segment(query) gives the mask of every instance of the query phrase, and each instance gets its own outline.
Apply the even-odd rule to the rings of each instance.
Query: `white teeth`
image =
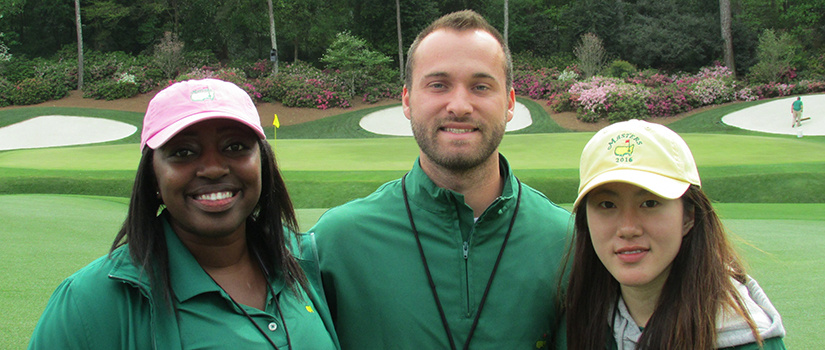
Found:
[[[451,133],[461,134],[466,133],[472,132],[472,129],[463,129],[449,128],[445,128],[444,130]]]
[[[195,196],[194,198],[197,200],[208,200],[212,201],[221,200],[229,198],[233,196],[232,192],[226,191],[228,192],[221,192],[209,193]]]
[[[640,253],[643,251],[641,250],[635,250],[631,251],[625,251],[618,254],[635,254]]]

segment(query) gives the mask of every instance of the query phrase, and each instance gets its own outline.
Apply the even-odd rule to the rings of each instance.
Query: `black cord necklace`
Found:
[[[444,311],[436,290],[436,287],[433,280],[414,221],[411,211],[406,188],[405,181],[407,174],[402,177],[401,185],[407,213],[413,233],[416,239],[417,245],[433,296],[445,331],[452,350],[457,349]],[[518,192],[516,206],[503,242],[487,283],[486,287],[479,304],[475,318],[472,324],[467,338],[462,349],[467,350],[479,321],[481,313],[486,301],[487,296],[496,273],[504,251],[508,241],[519,210],[522,187],[520,182],[517,178],[518,188]]]
[[[260,266],[265,278],[267,290],[271,294],[273,299],[283,326],[286,339],[289,350],[292,350],[290,338],[286,323],[277,296],[271,286],[269,280],[269,275],[263,265],[259,255],[255,250],[255,254],[258,259]],[[242,306],[204,269],[204,271],[212,280],[229,298],[236,307],[241,310],[246,317],[272,346],[275,350],[279,350],[279,348],[269,336],[254,320]]]

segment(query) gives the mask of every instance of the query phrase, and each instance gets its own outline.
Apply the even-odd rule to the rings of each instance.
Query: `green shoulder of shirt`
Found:
[[[723,350],[782,350],[786,349],[784,342],[782,337],[776,337],[763,340],[763,344],[761,348],[757,343],[753,343],[731,347],[723,348]]]

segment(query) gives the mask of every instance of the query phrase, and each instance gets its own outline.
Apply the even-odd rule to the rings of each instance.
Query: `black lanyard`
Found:
[[[263,265],[259,255],[255,252],[256,256],[257,256],[266,280],[266,286],[269,294],[271,294],[274,301],[285,332],[286,339],[289,350],[292,349],[291,343],[286,323],[278,299],[278,297],[274,292],[270,284],[269,275]],[[255,321],[243,307],[219,284],[214,279],[204,268],[204,271],[213,281],[229,298],[236,307],[241,310],[245,316],[272,346],[276,350],[280,350],[274,342],[269,336]]]
[[[423,249],[413,218],[410,207],[405,182],[407,174],[402,177],[401,185],[407,213],[413,233],[416,239],[417,245],[428,280],[439,314],[452,350],[456,350],[456,346],[444,311],[437,293],[436,289]],[[518,192],[516,205],[506,234],[490,276],[476,313],[474,320],[462,349],[467,350],[479,321],[480,316],[493,281],[516,219],[519,208],[522,189],[521,183],[516,179],[518,186]]]

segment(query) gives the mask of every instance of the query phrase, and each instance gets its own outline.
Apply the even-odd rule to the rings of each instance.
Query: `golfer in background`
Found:
[[[799,126],[801,126],[801,122],[803,109],[803,104],[800,97],[796,97],[798,98],[792,103],[792,110],[793,122],[792,127]]]

